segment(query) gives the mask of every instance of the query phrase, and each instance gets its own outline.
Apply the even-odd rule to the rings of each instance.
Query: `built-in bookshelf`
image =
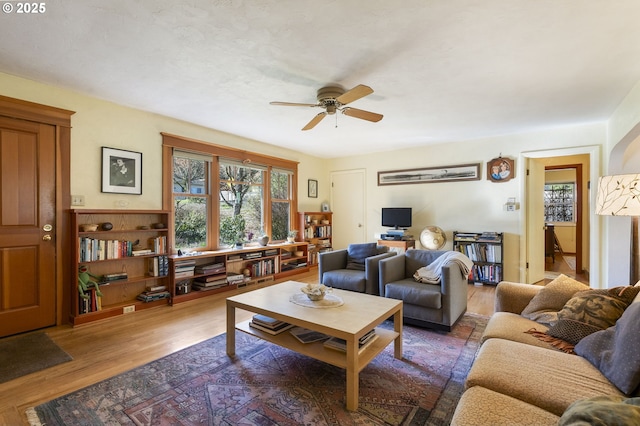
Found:
[[[227,249],[212,251],[194,252],[187,254],[169,256],[169,290],[172,295],[171,299],[173,304],[199,298],[245,286],[249,286],[308,271],[308,243],[304,242],[269,244],[265,246],[250,246],[239,249]]]
[[[469,281],[474,283],[495,285],[503,280],[503,257],[504,253],[503,246],[503,233],[493,232],[465,232],[453,231],[453,249],[464,254],[472,260],[474,264],[469,277]]]
[[[311,267],[317,265],[319,253],[332,250],[332,231],[333,229],[332,212],[299,212],[298,227],[298,239],[309,244],[308,253],[308,262]]]
[[[168,255],[171,243],[167,228],[169,212],[154,210],[101,210],[75,209],[70,211],[74,245],[71,258],[72,279],[71,324],[76,325],[156,306],[165,305],[169,302]],[[86,290],[80,288],[80,278],[87,278],[90,282]]]

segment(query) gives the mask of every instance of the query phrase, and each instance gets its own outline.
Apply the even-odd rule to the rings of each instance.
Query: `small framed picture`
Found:
[[[515,177],[515,173],[514,160],[507,158],[500,157],[490,160],[487,164],[487,179],[493,182],[499,183],[508,181]]]
[[[104,193],[111,193],[134,194],[138,195],[142,194],[142,153],[105,147],[102,147],[102,187],[101,191]]]
[[[308,197],[313,198],[317,198],[318,196],[318,181],[313,179],[308,179]]]

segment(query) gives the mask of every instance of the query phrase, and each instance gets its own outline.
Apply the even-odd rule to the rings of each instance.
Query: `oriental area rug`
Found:
[[[230,359],[226,354],[226,343],[224,334],[88,387],[28,410],[27,414],[32,424],[47,425],[204,425],[448,425],[463,390],[464,381],[473,361],[488,318],[466,313],[449,333],[404,325],[403,337],[403,360],[393,358],[393,344],[389,346],[360,372],[359,410],[351,412],[345,409],[345,371],[240,332],[236,333],[236,356]],[[385,322],[381,327],[392,328],[392,322]]]

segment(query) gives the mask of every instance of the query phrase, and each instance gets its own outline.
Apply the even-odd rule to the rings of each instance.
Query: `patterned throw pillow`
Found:
[[[608,328],[614,325],[634,299],[640,290],[640,287],[625,286],[608,289],[589,290],[578,292],[569,300],[558,314],[558,322],[547,330],[548,335],[564,340],[575,345],[583,338],[594,332]]]
[[[637,396],[640,382],[640,331],[640,302],[630,304],[614,327],[591,334],[580,341],[575,348],[576,354],[584,357],[592,364],[623,393],[630,395],[633,391]]]
[[[521,313],[522,316],[534,321],[547,324],[554,324],[557,320],[557,314],[572,296],[579,291],[588,290],[588,286],[565,275],[561,275],[549,283],[533,297],[529,303]]]
[[[636,425],[640,424],[640,398],[627,398],[619,396],[609,395],[604,396],[598,396],[576,401],[570,405],[559,420],[558,426],[583,425]]]

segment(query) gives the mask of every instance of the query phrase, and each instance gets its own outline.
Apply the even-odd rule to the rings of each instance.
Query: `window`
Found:
[[[575,183],[571,182],[569,183],[563,183],[545,184],[544,191],[544,200],[545,222],[575,222]]]
[[[264,229],[264,176],[265,168],[246,165],[227,160],[221,158],[219,169],[219,195],[220,241],[221,245],[232,245],[237,242],[251,242],[256,238],[260,237]]]
[[[203,248],[208,246],[208,217],[210,213],[211,199],[210,195],[209,172],[211,165],[210,158],[179,151],[174,151],[173,160],[173,200],[174,222],[174,239],[176,247],[191,249]]]
[[[293,173],[290,171],[273,169],[270,174],[271,200],[271,227],[273,240],[284,240],[288,235],[288,230],[294,228],[289,226],[291,219],[292,191],[292,181]]]
[[[294,219],[297,213],[297,200],[296,189],[297,163],[287,160],[186,139],[163,133],[163,155],[171,161],[163,161],[163,208],[174,212],[173,233],[174,249],[211,250],[232,246],[237,242],[252,243],[265,233],[273,241],[281,241],[285,239],[289,230],[295,228]]]

